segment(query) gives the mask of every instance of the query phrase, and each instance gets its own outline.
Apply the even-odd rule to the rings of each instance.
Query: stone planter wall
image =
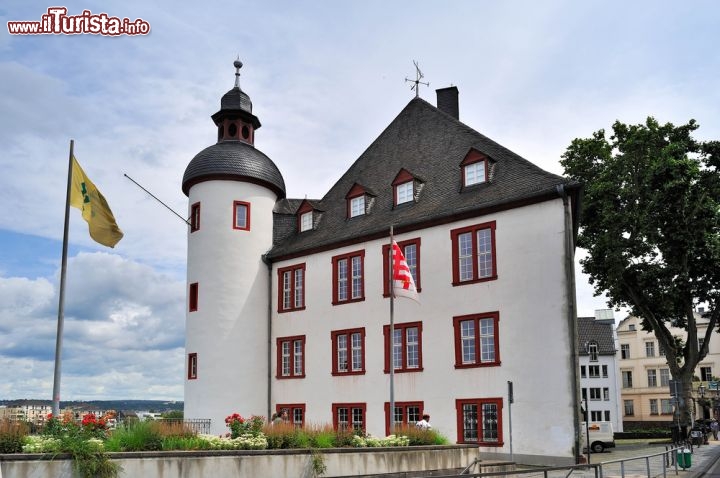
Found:
[[[261,451],[209,451],[113,453],[110,457],[123,467],[122,477],[165,478],[187,478],[204,476],[249,478],[272,477],[288,477],[309,478],[314,476],[312,470],[313,456],[310,450],[265,450]],[[461,470],[472,463],[478,456],[478,450],[476,446],[452,445],[414,447],[325,449],[319,452],[326,467],[323,478],[440,470]],[[53,458],[35,454],[17,454],[13,455],[0,455],[0,478],[77,478],[68,455],[60,455]],[[514,469],[514,463],[494,461],[483,461],[483,471],[502,471]]]

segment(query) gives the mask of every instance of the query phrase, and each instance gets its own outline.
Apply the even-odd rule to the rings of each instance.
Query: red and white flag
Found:
[[[393,271],[392,275],[393,293],[395,297],[405,297],[414,300],[419,303],[419,298],[415,283],[405,258],[400,248],[394,240],[392,242],[392,261]]]

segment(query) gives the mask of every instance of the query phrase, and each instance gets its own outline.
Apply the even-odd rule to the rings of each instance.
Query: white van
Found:
[[[601,453],[607,448],[614,448],[615,446],[613,426],[611,422],[590,422],[588,426],[583,422],[581,425],[581,446],[583,450],[586,450],[587,444],[586,430],[589,430],[590,438],[590,448],[593,453]]]

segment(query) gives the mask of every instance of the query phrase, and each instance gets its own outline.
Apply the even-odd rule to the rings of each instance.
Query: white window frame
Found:
[[[365,205],[365,194],[357,197],[350,199],[350,218],[355,217],[366,214]]]
[[[313,229],[313,213],[314,212],[311,211],[301,214],[300,219],[300,232],[304,232]]]
[[[400,184],[396,186],[396,199],[397,205],[414,201],[414,181],[412,180]]]
[[[478,161],[464,166],[464,182],[465,186],[469,186],[486,182],[486,161]]]

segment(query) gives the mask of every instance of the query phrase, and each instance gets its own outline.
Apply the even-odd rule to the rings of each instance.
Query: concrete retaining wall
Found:
[[[313,477],[313,454],[308,450],[274,450],[270,451],[211,451],[112,453],[111,458],[123,467],[122,477],[165,478],[191,478],[204,476],[249,478],[270,477],[291,477],[308,478]],[[430,446],[406,448],[332,449],[318,451],[326,467],[323,477],[336,477],[439,470],[463,469],[479,456],[477,447],[468,445]],[[68,455],[60,455],[53,458],[36,454],[16,454],[12,455],[0,455],[0,478],[77,478]],[[514,469],[514,465],[507,462],[483,462],[483,471],[508,470]]]

